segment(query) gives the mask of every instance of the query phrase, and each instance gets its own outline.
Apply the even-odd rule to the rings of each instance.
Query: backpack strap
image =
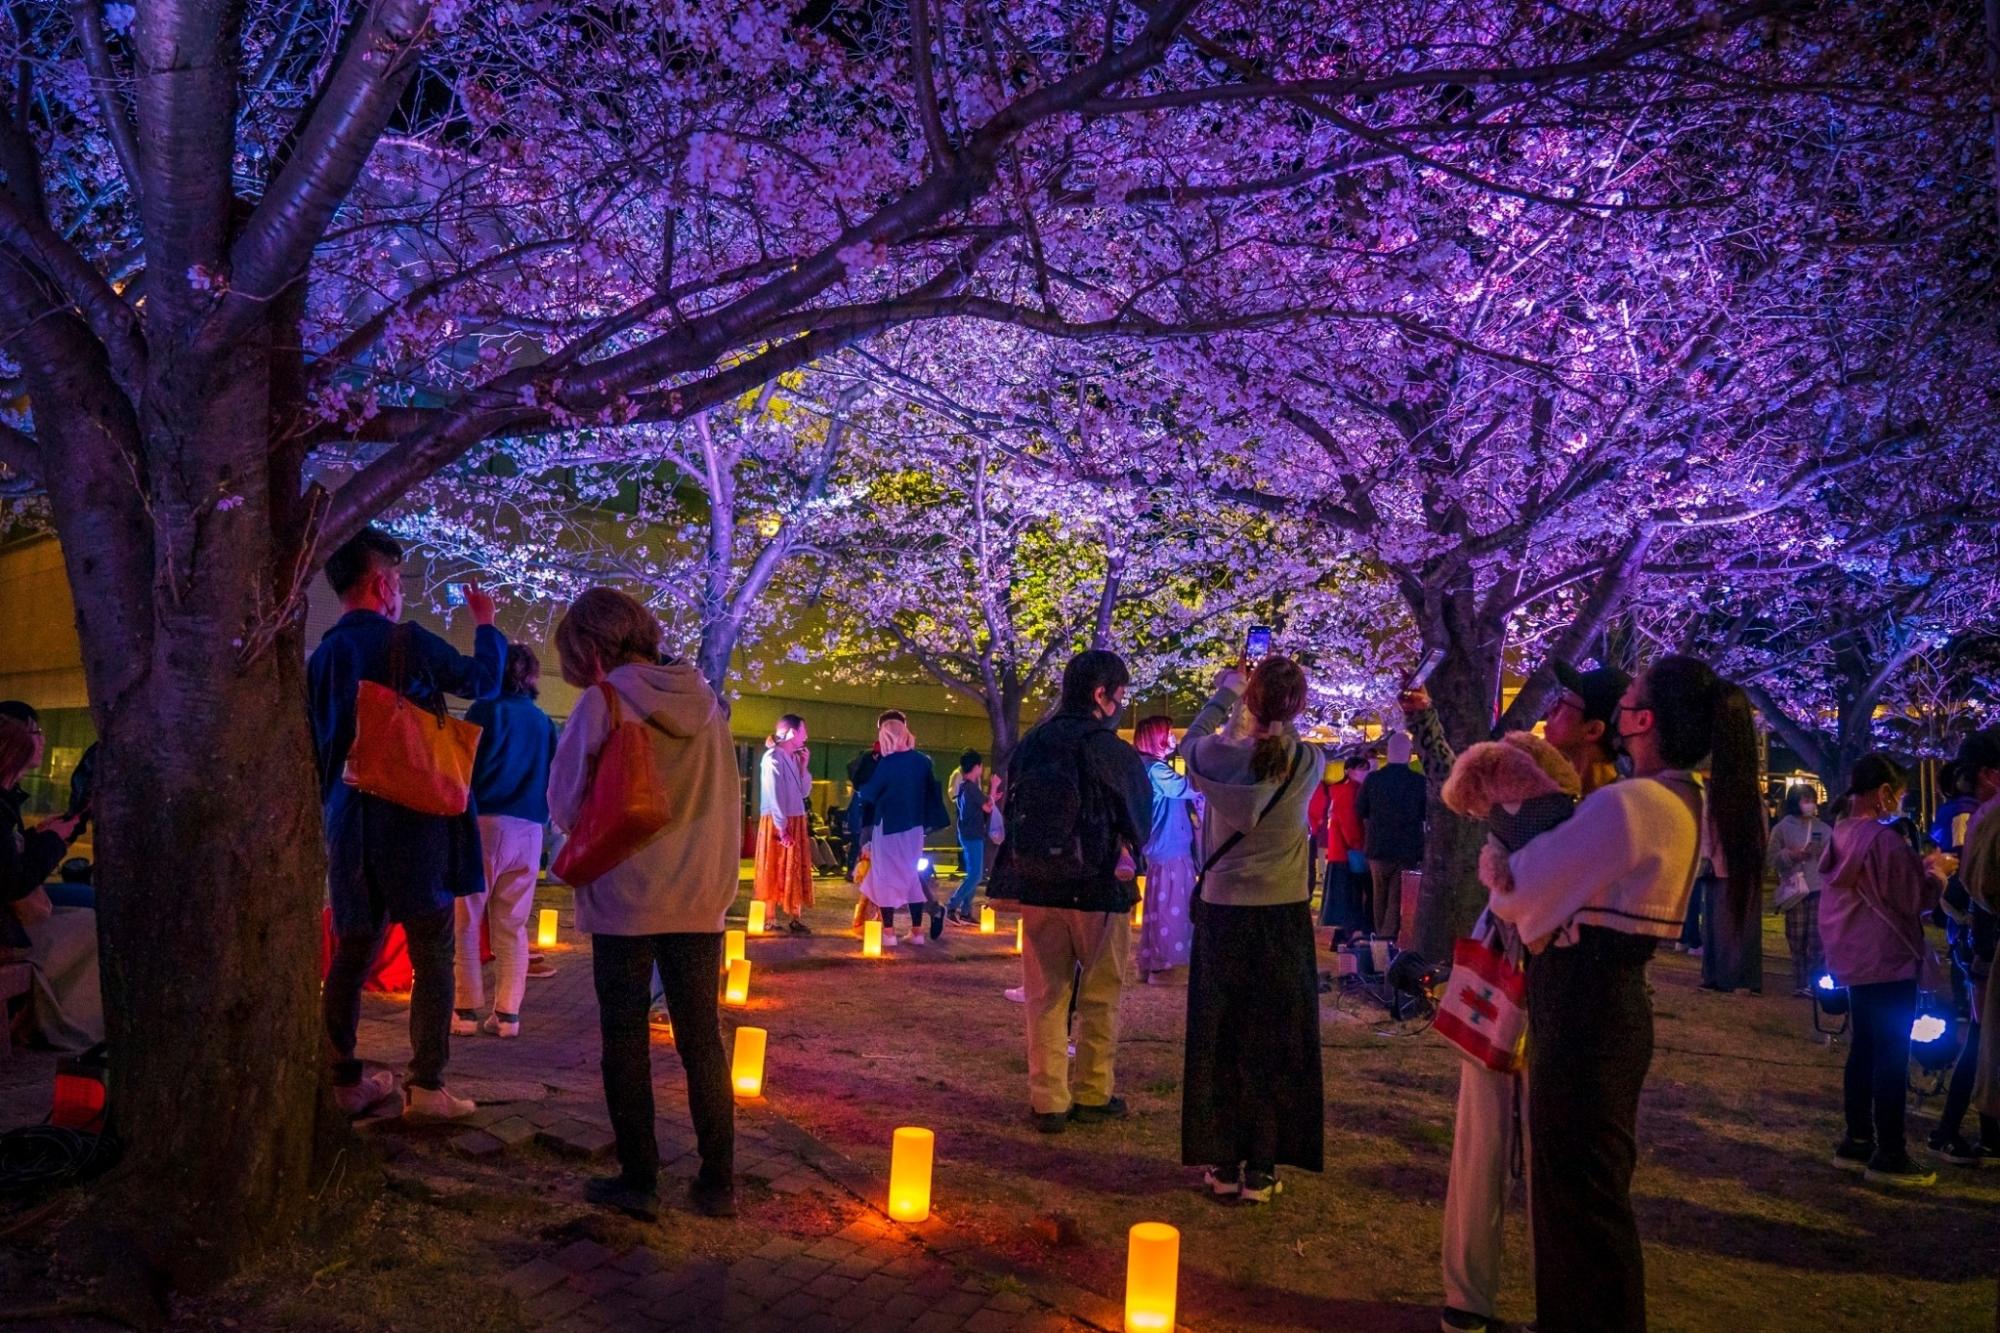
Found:
[[[1198,874],[1195,889],[1198,898],[1207,874],[1224,856],[1235,848],[1249,831],[1260,825],[1288,790],[1301,770],[1306,743],[1302,740],[1297,743],[1292,761],[1285,779],[1273,793],[1249,828],[1235,831],[1218,846],[1205,860]]]

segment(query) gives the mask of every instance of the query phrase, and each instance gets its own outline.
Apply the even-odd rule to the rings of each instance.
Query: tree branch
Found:
[[[103,0],[71,0],[70,10],[97,96],[98,105],[136,211],[143,203],[139,148],[129,110],[119,91],[120,78],[114,66],[102,21]]]

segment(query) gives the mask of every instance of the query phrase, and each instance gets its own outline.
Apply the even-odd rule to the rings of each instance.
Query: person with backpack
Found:
[[[1493,839],[1480,852],[1480,878],[1491,893],[1489,911],[1516,929],[1527,949],[1529,1161],[1537,1326],[1546,1333],[1639,1333],[1646,1328],[1644,1259],[1629,1188],[1636,1161],[1637,1110],[1653,1051],[1653,1016],[1646,970],[1658,944],[1679,932],[1698,862],[1706,817],[1731,875],[1721,886],[1732,908],[1761,892],[1767,822],[1759,785],[1759,741],[1744,691],[1695,658],[1675,655],[1659,659],[1627,687],[1613,714],[1612,737],[1632,763],[1632,778],[1591,791],[1568,818],[1510,853]],[[1692,771],[1711,759],[1711,777],[1705,792]]]
[[[1832,1154],[1835,1167],[1862,1172],[1870,1182],[1910,1186],[1934,1185],[1936,1177],[1909,1157],[1905,1136],[1906,1087],[1912,1029],[1929,953],[1922,920],[1937,904],[1943,887],[1892,826],[1908,786],[1907,774],[1892,758],[1879,752],[1866,755],[1850,771],[1847,808],[1835,826],[1820,866],[1823,877],[1821,927],[1828,971],[1849,994],[1852,1034],[1844,1081],[1845,1137]]]
[[[994,895],[1021,903],[1030,1107],[1034,1124],[1042,1133],[1061,1133],[1072,1119],[1083,1125],[1124,1117],[1128,1107],[1114,1092],[1118,1008],[1130,949],[1130,910],[1138,898],[1133,876],[1152,824],[1153,789],[1144,759],[1114,731],[1131,677],[1122,657],[1096,648],[1075,655],[1065,668],[1058,708],[1021,739],[1007,767],[1005,836],[993,871]],[[1075,1061],[1068,1054],[1067,1030],[1072,994],[1075,1002]]]
[[[478,701],[496,697],[501,686],[508,642],[494,624],[495,602],[475,585],[466,586],[466,604],[475,622],[474,653],[466,657],[448,642],[415,623],[401,623],[403,547],[385,532],[369,526],[331,554],[324,573],[345,610],[308,659],[308,702],[323,809],[334,946],[322,993],[323,1018],[332,1059],[335,1100],[348,1115],[358,1115],[390,1094],[394,1082],[386,1070],[366,1071],[355,1056],[361,991],[391,923],[403,926],[413,973],[409,1018],[412,1055],[404,1088],[403,1113],[410,1118],[457,1119],[472,1114],[475,1103],[444,1088],[454,996],[454,903],[484,892],[486,885],[479,826],[471,805],[458,815],[427,814],[353,786],[343,779],[356,738],[363,682],[386,686],[425,709],[442,713],[447,693]]]
[[[1281,1165],[1317,1172],[1323,1168],[1324,1100],[1320,1052],[1318,979],[1310,902],[1307,808],[1328,760],[1323,750],[1299,737],[1293,723],[1306,702],[1307,676],[1290,657],[1266,656],[1247,674],[1235,667],[1222,673],[1213,695],[1190,724],[1180,744],[1190,784],[1203,799],[1203,842],[1208,851],[1197,881],[1184,1058],[1181,1155],[1184,1165],[1206,1167],[1204,1180],[1215,1196],[1253,1204],[1268,1203],[1282,1187],[1275,1174]]]
[[[455,901],[456,979],[454,1035],[486,1034],[504,1038],[517,1038],[530,954],[528,924],[541,865],[544,827],[548,819],[546,795],[549,766],[557,742],[554,724],[538,705],[540,662],[526,645],[509,644],[499,698],[474,702],[465,717],[482,729],[473,770],[473,797],[481,839],[485,889],[483,893]],[[492,1012],[480,1018],[485,999],[481,961],[482,925],[494,956],[496,972]]]
[[[648,1024],[652,977],[657,969],[686,1086],[701,1167],[690,1185],[690,1202],[705,1216],[733,1217],[733,1096],[720,1035],[717,980],[722,964],[724,918],[737,893],[742,827],[741,792],[727,708],[692,664],[660,656],[660,624],[640,602],[612,588],[591,588],[564,613],[555,635],[564,680],[582,691],[564,727],[548,780],[553,823],[574,835],[594,783],[606,780],[596,761],[618,729],[642,726],[653,775],[663,789],[668,822],[628,855],[576,888],[577,928],[591,935],[594,989],[599,1003],[602,1075],[620,1172],[585,1182],[587,1201],[645,1219],[656,1218],[659,1160]]]
[[[1404,874],[1420,868],[1423,858],[1429,782],[1411,768],[1412,740],[1408,732],[1398,731],[1387,737],[1387,764],[1364,779],[1355,807],[1364,828],[1364,849],[1372,883],[1373,937],[1396,942],[1402,933],[1401,888]]]

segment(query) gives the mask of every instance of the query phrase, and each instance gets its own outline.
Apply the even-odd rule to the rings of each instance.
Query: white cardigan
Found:
[[[1697,816],[1680,790],[1697,786],[1686,772],[1670,770],[1651,778],[1631,779],[1600,788],[1585,798],[1570,819],[1535,838],[1508,858],[1513,891],[1491,895],[1490,909],[1529,942],[1563,932],[1558,944],[1574,942],[1573,927],[1591,925],[1637,935],[1671,939],[1681,930],[1701,844]]]

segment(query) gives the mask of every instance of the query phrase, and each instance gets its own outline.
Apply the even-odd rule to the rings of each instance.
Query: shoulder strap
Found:
[[[1249,828],[1235,831],[1227,838],[1205,859],[1197,878],[1197,894],[1200,886],[1200,882],[1213,867],[1244,838],[1247,832],[1259,825],[1289,789],[1301,769],[1306,742],[1299,741],[1286,777],[1267,802]]]

